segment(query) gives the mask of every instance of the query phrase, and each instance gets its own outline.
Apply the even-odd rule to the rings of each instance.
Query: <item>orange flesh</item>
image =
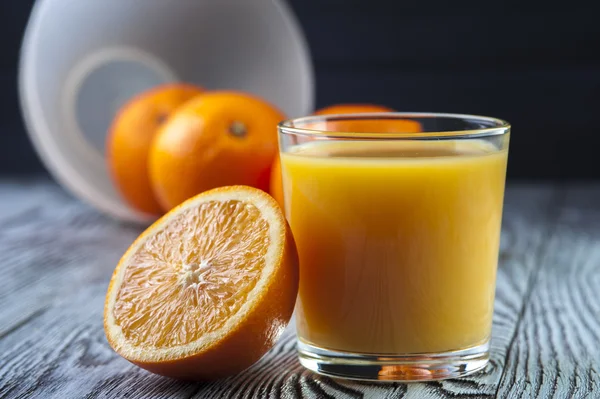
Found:
[[[269,224],[254,205],[235,200],[222,201],[210,201],[184,211],[175,217],[159,232],[148,238],[130,258],[113,310],[116,324],[121,327],[126,339],[136,346],[170,348],[191,343],[204,335],[220,329],[230,317],[239,311],[260,278],[269,244]]]

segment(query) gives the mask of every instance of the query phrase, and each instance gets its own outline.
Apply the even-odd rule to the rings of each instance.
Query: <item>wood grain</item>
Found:
[[[499,397],[549,397],[582,398],[600,397],[600,269],[600,190],[579,186],[565,190],[564,204],[557,214],[557,223],[553,233],[538,260],[539,264],[532,290],[515,338],[510,350],[502,381],[498,391]]]
[[[43,180],[21,182],[2,180],[0,184],[0,354],[0,397],[87,398],[222,398],[405,398],[464,397],[474,398],[564,395],[587,397],[599,395],[600,345],[600,303],[594,294],[600,285],[600,207],[600,186],[559,188],[527,185],[511,186],[507,191],[492,340],[492,361],[483,373],[468,378],[423,384],[370,384],[341,381],[315,375],[303,369],[296,360],[294,326],[290,326],[276,347],[250,369],[231,378],[202,384],[184,383],[152,375],[119,358],[107,345],[102,328],[102,313],[105,290],[113,268],[120,256],[142,229],[121,224],[105,217],[66,194],[53,183]]]

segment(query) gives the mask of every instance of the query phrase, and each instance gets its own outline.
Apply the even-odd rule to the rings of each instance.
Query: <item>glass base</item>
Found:
[[[298,351],[300,363],[309,370],[329,377],[369,381],[391,381],[408,382],[438,380],[461,377],[480,371],[486,366],[489,360],[489,341],[481,345],[458,351],[388,356],[389,355],[379,356],[371,354],[357,354],[333,351],[312,346],[298,340]]]

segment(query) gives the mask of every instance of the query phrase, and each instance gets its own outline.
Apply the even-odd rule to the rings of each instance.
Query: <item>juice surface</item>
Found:
[[[286,213],[297,243],[300,259],[300,289],[297,307],[297,325],[299,338],[306,343],[326,349],[359,353],[396,354],[438,352],[463,349],[485,343],[491,331],[507,154],[506,150],[497,151],[485,142],[471,141],[411,142],[377,141],[319,141],[297,146],[281,156]]]

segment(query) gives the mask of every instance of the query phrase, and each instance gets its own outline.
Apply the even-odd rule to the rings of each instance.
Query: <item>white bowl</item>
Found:
[[[110,179],[104,159],[105,136],[117,109],[134,94],[162,83],[181,81],[194,83],[208,89],[236,89],[256,94],[275,104],[291,117],[309,114],[313,110],[314,84],[309,52],[298,24],[286,4],[273,0],[44,0],[36,3],[26,30],[21,55],[19,77],[21,105],[29,134],[36,150],[48,169],[58,181],[77,196],[105,213],[122,220],[147,222],[154,217],[136,211],[123,202]]]

